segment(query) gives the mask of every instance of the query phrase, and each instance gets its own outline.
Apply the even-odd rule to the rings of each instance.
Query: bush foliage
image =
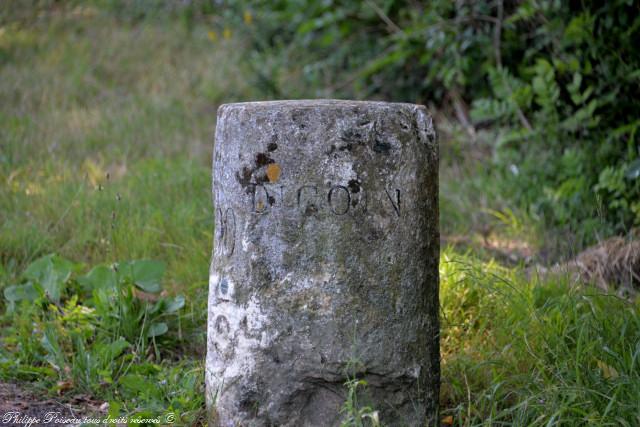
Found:
[[[249,36],[255,83],[273,97],[332,96],[381,99],[423,103],[432,102],[456,112],[469,127],[492,129],[494,167],[499,183],[516,204],[548,225],[568,227],[588,241],[594,236],[620,232],[640,223],[640,160],[638,142],[640,92],[640,4],[629,0],[617,0],[605,2],[525,0],[457,1],[439,0],[428,2],[389,1],[341,1],[283,0],[275,1],[229,2],[225,9],[226,16]]]

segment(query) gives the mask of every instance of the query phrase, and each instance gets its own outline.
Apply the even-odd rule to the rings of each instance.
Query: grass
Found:
[[[233,40],[212,43],[204,27],[190,33],[178,22],[127,24],[100,10],[75,8],[23,25],[11,21],[0,26],[0,182],[0,289],[25,283],[24,270],[35,260],[52,252],[74,263],[74,272],[65,284],[67,297],[79,296],[75,306],[50,306],[43,300],[24,302],[13,310],[1,297],[3,378],[34,380],[54,394],[67,387],[111,402],[128,415],[173,408],[176,396],[185,395],[185,422],[197,422],[202,404],[202,357],[205,345],[206,298],[199,297],[205,292],[213,228],[210,195],[210,163],[216,107],[222,97],[249,96],[242,80],[234,76],[238,56]],[[120,331],[100,333],[111,313],[100,313],[92,289],[83,289],[77,281],[95,265],[147,258],[159,260],[167,267],[161,284],[168,295],[187,294],[187,303],[177,319],[171,319],[169,333],[157,340],[158,354],[149,353],[130,337],[127,346],[116,355],[108,346],[118,342]],[[139,376],[148,389],[134,406],[129,398]],[[127,309],[137,302],[126,298],[131,284],[121,283],[121,293],[112,296]],[[64,318],[73,312],[84,313],[81,323]],[[177,381],[169,377],[185,371],[193,373]],[[145,335],[143,324],[136,318],[133,323]]]
[[[602,294],[590,288],[570,288],[567,278],[559,277],[542,282],[526,279],[518,268],[510,270],[491,262],[482,262],[472,256],[445,250],[441,262],[443,389],[444,414],[450,414],[457,425],[636,425],[640,420],[640,369],[640,305],[613,296]]]
[[[209,170],[216,108],[219,103],[265,96],[253,86],[243,61],[242,40],[210,35],[210,27],[201,22],[190,29],[174,19],[129,21],[89,6],[54,11],[27,24],[7,20],[0,25],[0,284],[5,297],[0,299],[0,378],[30,383],[52,395],[82,393],[111,402],[111,413],[142,416],[176,412],[185,426],[202,423],[202,359],[205,346],[206,284],[213,228]],[[448,135],[442,138],[441,208],[443,234],[465,236],[466,251],[450,247],[443,251],[441,266],[442,344],[443,382],[441,401],[443,423],[457,425],[636,425],[640,423],[640,306],[584,287],[572,287],[561,277],[539,280],[526,278],[518,256],[502,266],[483,242],[522,242],[522,246],[537,248],[540,233],[524,213],[511,209],[492,184],[490,175],[469,153],[470,143],[440,120]],[[154,271],[146,285],[163,287],[141,295],[138,276],[109,272],[111,264],[144,259],[158,260],[165,269]],[[10,301],[6,295],[16,285],[34,289],[30,299]],[[34,268],[34,262],[53,252],[60,257],[46,267]],[[54,285],[63,290],[59,302],[44,293]],[[185,307],[172,306],[179,294],[187,298]],[[117,321],[129,312],[129,332]],[[344,407],[357,414],[352,394]]]

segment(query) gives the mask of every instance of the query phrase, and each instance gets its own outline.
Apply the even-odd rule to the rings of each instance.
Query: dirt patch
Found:
[[[49,422],[44,422],[48,419],[64,420],[69,419],[81,419],[85,417],[104,417],[105,407],[100,408],[100,403],[80,395],[60,401],[41,395],[37,395],[35,391],[25,389],[16,384],[0,382],[0,425],[5,426],[17,426],[24,427],[29,425],[60,426],[68,427],[81,425],[79,423]],[[33,420],[39,420],[38,424]]]
[[[534,258],[536,252],[532,245],[524,240],[512,238],[503,237],[497,234],[483,235],[478,234],[462,235],[452,235],[441,235],[441,247],[452,245],[461,251],[472,250],[481,257],[484,255],[488,258],[492,258],[508,266],[529,265]]]

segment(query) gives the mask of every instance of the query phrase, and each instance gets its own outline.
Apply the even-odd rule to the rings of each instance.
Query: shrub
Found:
[[[640,157],[638,142],[640,99],[640,4],[627,0],[605,2],[517,1],[434,1],[425,3],[400,1],[318,2],[309,0],[229,2],[224,12],[251,41],[248,59],[254,64],[255,84],[271,97],[329,96],[383,99],[424,103],[428,101],[453,109],[466,124],[494,129],[494,165],[496,182],[512,200],[548,225],[567,226],[581,235],[585,244],[598,233],[609,234],[640,224]],[[248,23],[246,15],[255,16]]]

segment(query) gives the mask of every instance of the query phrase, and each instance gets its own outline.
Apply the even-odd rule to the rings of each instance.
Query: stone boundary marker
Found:
[[[358,404],[376,409],[383,425],[421,426],[435,422],[439,385],[438,261],[439,255],[438,207],[438,148],[431,118],[423,107],[411,104],[325,100],[232,103],[219,107],[214,149],[213,190],[216,226],[210,275],[206,377],[209,420],[211,426],[338,426],[346,413],[341,411],[347,397],[346,381],[351,378],[365,379],[367,387],[358,387]]]

